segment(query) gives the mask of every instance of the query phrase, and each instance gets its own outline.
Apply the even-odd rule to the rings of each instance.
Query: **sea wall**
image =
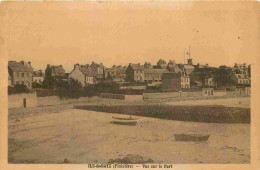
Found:
[[[79,109],[96,111],[101,112],[113,113],[142,116],[158,118],[172,120],[188,121],[197,122],[220,123],[246,123],[246,124],[250,123],[250,109],[248,108],[229,107],[219,106],[177,106],[155,105],[130,105],[132,106],[126,105],[110,106],[104,105],[79,105],[74,107],[75,109]]]
[[[26,107],[33,107],[37,106],[37,100],[36,93],[34,92],[32,93],[24,93],[18,94],[8,95],[8,108],[23,108],[24,106],[24,98],[26,101]]]

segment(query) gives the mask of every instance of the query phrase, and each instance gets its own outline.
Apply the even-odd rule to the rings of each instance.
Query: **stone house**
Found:
[[[186,72],[187,75],[189,75],[193,72],[194,68],[194,66],[193,65],[185,64],[178,64],[178,66],[182,72]]]
[[[144,69],[152,69],[153,67],[150,62],[145,62],[144,65]]]
[[[167,63],[167,67],[171,67],[176,66],[176,62],[173,60],[169,60],[168,65]]]
[[[241,64],[235,63],[234,67],[231,69],[234,71],[239,70],[240,74],[246,74],[244,75],[248,76],[248,65],[247,67],[246,63]]]
[[[120,83],[125,82],[126,76],[126,67],[120,66],[122,65],[117,66],[113,65],[115,66],[112,66],[112,68],[107,68],[105,69],[106,79],[111,79],[113,81]]]
[[[126,70],[126,80],[130,82],[144,82],[144,67],[139,64],[141,63],[135,64],[130,63]]]
[[[104,67],[103,63],[97,64],[99,63],[92,62],[92,63],[89,67],[91,68],[95,83],[96,82],[106,79],[104,78],[106,77],[105,70],[105,65]]]
[[[70,78],[68,79],[73,79],[81,83],[82,87],[83,87],[89,84],[94,84],[94,78],[92,73],[92,69],[88,66],[90,65],[83,65],[75,64],[74,67],[74,69],[70,72],[68,77]]]
[[[65,71],[62,65],[52,65],[48,64],[45,70],[45,75],[49,75],[49,74],[56,79],[58,78],[62,78],[64,76],[65,72]]]
[[[168,65],[167,68],[168,71],[174,73],[181,73],[182,70],[177,66],[179,65]]]
[[[235,84],[242,85],[247,85],[251,84],[251,79],[244,74],[234,74],[233,76],[233,80],[237,83]]]
[[[167,66],[167,64],[165,60],[161,59],[158,60],[160,61],[158,61],[156,66],[153,67],[156,69],[165,69]]]
[[[166,69],[144,69],[144,81],[149,82],[162,82],[162,75],[163,73],[167,73],[170,72]]]
[[[190,79],[189,75],[185,72],[182,72],[181,75],[181,88],[190,88]]]
[[[169,92],[177,92],[182,90],[183,89],[191,88],[190,87],[190,79],[188,75],[184,72],[180,73],[173,73],[169,72],[167,73],[163,73],[162,78],[162,91]]]
[[[28,89],[32,89],[33,73],[33,69],[30,62],[26,62],[22,61],[18,62],[14,61],[9,61],[8,64],[8,71],[10,78],[11,81],[9,82],[11,85],[12,86],[16,84],[21,84],[26,85]]]
[[[162,91],[167,92],[179,92],[181,89],[181,74],[179,73],[164,73],[162,76]]]
[[[42,70],[37,70],[39,71],[34,71],[33,74],[33,82],[37,83],[42,84],[42,83],[44,80],[44,72],[43,74]]]

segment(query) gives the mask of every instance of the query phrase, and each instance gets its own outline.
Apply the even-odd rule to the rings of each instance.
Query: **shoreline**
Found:
[[[109,99],[96,97],[92,97],[90,98],[70,99],[62,101],[60,104],[57,104],[45,106],[32,107],[24,108],[12,108],[8,109],[8,120],[10,120],[22,118],[30,116],[33,116],[41,114],[52,113],[56,113],[64,110],[73,109],[73,107],[81,105],[87,105],[108,106],[122,106],[120,105],[134,106],[138,105],[143,106],[148,105],[146,106],[157,105],[161,106],[178,105],[189,105],[189,103],[192,105],[196,105],[196,103],[200,103],[199,104],[208,102],[212,101],[217,102],[223,100],[230,101],[234,101],[234,99],[238,100],[242,100],[245,101],[246,105],[246,107],[240,107],[243,108],[249,108],[251,107],[247,103],[250,103],[250,97],[232,98],[220,99],[216,99],[194,100],[185,100],[181,101],[171,100],[167,99],[167,100],[155,100],[133,101],[127,101],[123,100]],[[217,103],[212,105],[216,106],[220,106]],[[229,105],[230,108],[233,105]],[[229,102],[224,102],[225,104]],[[241,108],[239,107],[235,106],[238,108]]]

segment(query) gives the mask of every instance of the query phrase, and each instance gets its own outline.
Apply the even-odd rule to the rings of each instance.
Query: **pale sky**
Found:
[[[168,62],[170,59],[174,60],[178,63],[184,63],[184,50],[191,46],[191,56],[195,63],[207,63],[212,66],[227,65],[233,65],[235,62],[240,63],[252,63],[252,58],[259,54],[259,45],[258,47],[259,35],[259,6],[254,2],[156,2],[105,2],[101,3],[93,2],[40,2],[42,3],[30,2],[23,3],[15,2],[0,3],[0,46],[10,60],[20,61],[21,60],[30,61],[35,70],[41,69],[45,69],[47,64],[59,65],[63,65],[67,73],[71,71],[75,63],[85,64],[89,64],[93,61],[103,64],[108,67],[114,64],[128,65],[128,63],[143,63],[149,60],[153,65],[161,58]]]

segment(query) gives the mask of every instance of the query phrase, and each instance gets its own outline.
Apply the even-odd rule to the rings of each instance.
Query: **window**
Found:
[[[19,77],[19,72],[16,72],[16,76]]]
[[[27,73],[27,77],[29,77],[29,73]]]
[[[22,77],[24,77],[24,73],[22,73]]]

